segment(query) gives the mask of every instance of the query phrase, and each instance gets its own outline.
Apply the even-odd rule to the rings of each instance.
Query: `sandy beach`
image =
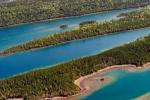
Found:
[[[136,100],[150,100],[150,93],[148,93],[144,95],[137,98]]]
[[[78,94],[66,97],[55,97],[51,98],[47,99],[49,98],[45,99],[46,100],[75,100],[83,96],[85,96],[89,94],[90,93],[91,93],[97,89],[100,89],[101,88],[106,84],[110,82],[112,82],[113,78],[112,77],[104,76],[104,74],[109,72],[113,70],[120,69],[126,70],[130,72],[143,71],[148,69],[149,67],[150,69],[150,63],[147,63],[142,66],[137,67],[137,66],[129,64],[123,65],[116,65],[107,67],[96,72],[86,76],[81,77],[73,82],[76,84],[79,88],[80,86],[81,91]],[[147,94],[145,97],[145,95],[141,97],[140,98],[146,97],[147,99]],[[137,99],[140,100],[148,100],[146,99]]]
[[[129,64],[123,65],[116,65],[107,67],[103,69],[99,70],[98,71],[86,76],[81,77],[78,79],[74,81],[74,84],[78,86],[81,89],[79,93],[77,94],[66,97],[59,97],[59,96],[57,97],[47,98],[39,99],[42,100],[76,100],[91,93],[96,90],[101,88],[108,83],[112,82],[113,80],[113,78],[109,76],[105,76],[104,74],[109,72],[113,70],[120,69],[130,71],[128,72],[144,71],[150,68],[150,63],[147,63],[142,66],[137,67],[137,66]],[[150,100],[147,98],[150,98],[150,93],[146,94],[135,99],[138,100]],[[15,98],[17,99],[7,99],[10,100],[21,100],[23,99],[19,99]]]

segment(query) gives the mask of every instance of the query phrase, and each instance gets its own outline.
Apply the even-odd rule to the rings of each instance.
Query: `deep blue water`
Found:
[[[87,56],[102,52],[103,51],[132,41],[142,36],[144,36],[150,34],[150,28],[143,28],[145,29],[133,30],[135,31],[120,32],[107,35],[99,36],[87,39],[85,39],[77,41],[70,42],[56,46],[45,48],[39,49],[37,50],[24,52],[6,56],[0,56],[0,79],[9,77],[16,74],[32,70],[34,69],[48,67],[48,66],[64,62],[73,59],[85,56]]]
[[[11,47],[20,44],[30,41],[33,39],[37,39],[45,36],[49,34],[53,34],[55,33],[67,31],[73,29],[73,28],[78,26],[78,24],[84,21],[93,20],[95,20],[99,22],[110,21],[108,20],[116,19],[118,15],[122,13],[132,11],[137,9],[124,9],[122,10],[118,10],[108,11],[100,13],[94,14],[83,16],[76,17],[70,18],[64,18],[55,20],[51,20],[43,22],[38,22],[26,24],[18,25],[5,28],[0,28],[0,50],[3,50]],[[69,25],[68,28],[64,29],[60,29],[59,26],[63,24],[67,24]]]
[[[138,97],[150,92],[150,68],[149,70],[143,71],[134,72],[130,72],[123,70],[115,70],[111,72],[107,73],[107,75],[112,77],[115,78],[115,81],[103,87],[103,88],[96,91],[89,95],[89,96],[82,98],[82,100],[132,100]],[[149,100],[150,98],[149,99],[146,100]]]

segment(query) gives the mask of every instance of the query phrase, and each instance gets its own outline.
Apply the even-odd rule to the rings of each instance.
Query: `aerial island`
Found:
[[[90,21],[84,22],[79,24],[79,28],[74,30],[68,31],[63,33],[59,33],[40,38],[41,39],[34,40],[24,44],[19,45],[15,47],[13,47],[3,51],[0,51],[0,55],[5,55],[14,53],[28,50],[35,49],[43,47],[51,46],[56,45],[70,41],[82,39],[87,38],[94,36],[108,34],[116,32],[131,30],[148,27],[150,27],[150,9],[146,9],[148,8],[137,11],[126,14],[119,15],[121,16],[119,17],[123,17],[118,20],[113,20],[109,22],[99,23],[101,24],[99,24],[94,21]]]
[[[69,61],[50,66],[49,67],[32,70],[14,75],[0,80],[0,100],[14,99],[27,100],[77,100],[81,97],[90,94],[98,88],[100,89],[105,84],[113,82],[113,77],[105,76],[105,74],[117,69],[121,70],[125,70],[129,72],[134,72],[144,70],[148,70],[150,65],[150,30],[149,35],[141,37],[131,42],[116,46],[116,47],[102,51],[102,52],[78,58],[79,59],[70,59]],[[4,0],[0,1],[0,31],[10,29],[16,27],[20,24],[25,23],[33,23],[38,21],[41,22],[67,17],[79,16],[87,14],[95,13],[114,10],[134,8],[136,10],[119,14],[116,19],[113,19],[109,21],[99,22],[94,20],[83,21],[77,24],[79,25],[73,29],[62,32],[51,34],[29,41],[1,50],[0,51],[0,68],[2,65],[3,59],[15,54],[28,51],[29,52],[33,52],[39,49],[55,46],[61,45],[68,42],[78,41],[95,37],[107,35],[112,34],[119,34],[116,32],[120,32],[131,31],[141,29],[150,28],[150,6],[149,8],[150,0],[16,0],[4,2]],[[62,23],[58,27],[62,30],[68,28],[70,24]],[[138,95],[139,99],[144,96]],[[149,93],[146,93],[146,96],[149,96]]]

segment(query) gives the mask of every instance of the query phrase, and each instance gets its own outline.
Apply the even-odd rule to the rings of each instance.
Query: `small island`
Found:
[[[86,22],[81,22],[79,25],[79,27],[84,27],[85,26],[86,28],[87,25],[98,24],[96,21],[84,21]]]
[[[59,27],[62,29],[64,29],[68,27],[68,25],[66,24],[64,24]]]
[[[35,49],[44,47],[56,45],[70,41],[82,39],[91,37],[100,35],[109,34],[116,32],[131,30],[142,28],[150,27],[150,9],[146,8],[148,9],[144,9],[137,11],[133,11],[135,12],[128,13],[122,18],[118,20],[113,20],[111,21],[98,24],[94,21],[86,22],[84,22],[80,24],[85,26],[78,29],[65,32],[51,35],[46,36],[46,37],[31,41],[30,41],[27,43],[23,44],[13,47],[6,49],[8,50],[0,51],[0,55],[5,55],[14,53],[23,51]],[[91,24],[86,25],[84,25],[88,23],[96,23],[96,24],[89,25]],[[65,26],[66,28],[66,25]]]

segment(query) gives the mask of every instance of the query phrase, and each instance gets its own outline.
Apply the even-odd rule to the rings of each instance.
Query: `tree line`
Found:
[[[46,37],[31,41],[27,43],[16,46],[0,52],[0,55],[4,55],[19,52],[34,49],[44,47],[55,45],[66,42],[74,40],[77,40],[94,36],[106,34],[112,33],[120,31],[132,30],[135,29],[147,27],[150,27],[150,9],[141,9],[143,10],[136,11],[129,13],[121,15],[122,16],[121,19],[117,20],[113,20],[111,21],[98,24],[94,21],[90,21],[81,23],[80,28],[66,32],[50,35],[46,36]]]
[[[106,66],[116,65],[129,64],[133,64],[139,66],[140,66],[148,62],[150,62],[150,36],[145,37],[137,39],[136,41],[122,46],[117,47],[99,54],[92,56],[82,58],[54,66],[50,68],[42,69],[30,72],[20,75],[8,79],[2,80],[0,80],[0,100],[4,100],[10,98],[22,98],[25,100],[34,100],[41,99],[46,97],[63,96],[67,96],[75,94],[79,92],[81,90],[74,84],[74,80],[75,80],[83,76],[90,74],[99,70],[108,67]]]
[[[37,21],[54,18],[66,17],[73,16],[81,15],[91,13],[103,11],[107,10],[118,9],[134,7],[138,7],[148,5],[150,4],[150,1],[148,0],[13,0],[12,2],[6,3],[0,3],[0,27],[5,26],[22,23]]]

